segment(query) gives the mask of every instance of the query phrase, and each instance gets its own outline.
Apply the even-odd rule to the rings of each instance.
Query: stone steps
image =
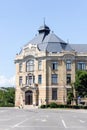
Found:
[[[34,109],[38,108],[38,106],[28,105],[24,105],[24,107],[22,108],[27,109]]]

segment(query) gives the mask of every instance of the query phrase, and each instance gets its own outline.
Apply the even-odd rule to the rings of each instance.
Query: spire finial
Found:
[[[43,20],[44,20],[44,27],[45,25],[45,16]]]

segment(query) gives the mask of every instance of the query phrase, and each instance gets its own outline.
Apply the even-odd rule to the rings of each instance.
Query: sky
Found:
[[[52,31],[63,40],[73,44],[87,44],[87,0],[0,0],[0,87],[3,86],[7,86],[5,87],[11,86],[15,86],[15,66],[14,61],[16,54],[20,52],[21,48],[28,42],[38,33],[37,31],[40,26],[44,24],[44,17],[46,25],[50,27],[51,31]]]

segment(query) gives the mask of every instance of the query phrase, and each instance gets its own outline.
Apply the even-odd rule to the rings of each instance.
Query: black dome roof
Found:
[[[50,28],[46,25],[44,24],[42,27],[41,25],[38,31],[40,33],[48,33],[46,34],[50,33]]]

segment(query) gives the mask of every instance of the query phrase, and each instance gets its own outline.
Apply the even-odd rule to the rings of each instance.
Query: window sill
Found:
[[[34,70],[30,71],[25,71],[28,72],[34,72]]]
[[[70,83],[66,84],[69,86],[72,84]]]
[[[71,69],[67,69],[67,71],[71,71]]]
[[[58,85],[58,83],[53,83],[50,85]]]
[[[52,69],[52,71],[58,71],[58,69]]]
[[[52,101],[57,101],[59,99],[52,99]]]

